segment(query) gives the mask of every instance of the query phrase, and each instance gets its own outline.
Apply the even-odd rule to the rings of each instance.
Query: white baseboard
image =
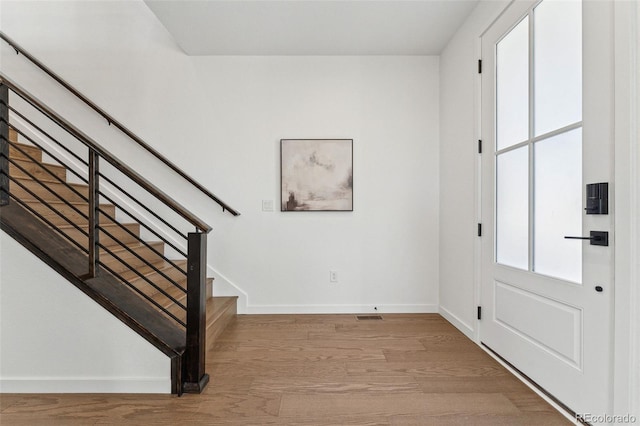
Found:
[[[134,393],[167,394],[171,394],[171,380],[160,378],[156,379],[140,378],[64,378],[17,378],[15,379],[0,379],[0,393]]]
[[[467,324],[443,306],[439,306],[439,313],[448,321],[458,329],[469,338],[474,341],[474,331],[473,327]]]
[[[244,313],[249,314],[347,314],[364,313],[373,314],[377,313],[381,314],[404,313],[438,313],[438,306],[430,304],[416,305],[391,305],[379,304],[375,310],[376,305],[248,305]]]
[[[228,278],[210,265],[207,265],[207,277],[214,277],[213,286],[213,291],[212,289],[213,296],[238,296],[237,305],[237,314],[245,314],[248,303],[248,296],[246,292],[236,285]]]

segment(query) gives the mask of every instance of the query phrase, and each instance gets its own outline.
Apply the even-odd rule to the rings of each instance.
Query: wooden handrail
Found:
[[[141,139],[84,95],[72,86],[57,74],[37,59],[30,54],[23,48],[4,33],[0,31],[0,38],[9,44],[16,52],[22,55],[39,68],[101,116],[111,125],[115,126],[127,136],[154,156],[188,182],[222,207],[223,211],[227,211],[237,217],[240,213],[228,205],[196,181],[168,159]]]
[[[173,210],[201,231],[207,233],[211,231],[211,227],[201,219],[196,216],[165,193],[118,159],[112,154],[69,122],[60,116],[24,89],[6,77],[4,74],[0,73],[0,85],[4,84],[8,87],[15,93],[29,103],[54,122],[64,129],[90,149],[94,151],[126,176]]]

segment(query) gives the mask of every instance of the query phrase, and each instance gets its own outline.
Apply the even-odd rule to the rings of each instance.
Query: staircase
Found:
[[[0,75],[0,227],[90,297],[168,356],[172,364],[172,393],[200,393],[210,379],[205,371],[205,351],[213,346],[215,339],[236,316],[236,297],[212,297],[212,278],[206,278],[206,237],[210,227],[30,94],[5,76]],[[175,224],[176,219],[163,217],[132,194],[140,194],[140,189],[172,210],[185,223]],[[199,189],[204,189],[175,166],[107,115],[109,124],[116,123],[129,136]],[[0,33],[1,38],[85,102],[90,102],[4,35]],[[59,126],[83,146],[86,158],[76,150],[50,135],[48,128]],[[17,107],[23,100],[51,122],[46,127],[25,116]],[[77,160],[74,167],[62,160],[61,151]],[[212,199],[234,215],[239,214],[206,191]],[[105,161],[109,164],[109,172],[99,168]],[[197,232],[184,231],[194,225]],[[106,114],[92,104],[92,108],[102,114]],[[11,122],[18,118],[20,128]],[[152,235],[151,240],[143,239],[143,235]],[[85,164],[78,171],[77,163]]]

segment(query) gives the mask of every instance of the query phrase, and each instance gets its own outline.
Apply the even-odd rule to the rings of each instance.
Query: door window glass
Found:
[[[565,240],[563,235],[580,235],[582,231],[582,66],[582,9],[580,0],[544,0],[535,7],[496,44],[496,249],[495,256],[498,263],[580,283],[582,276],[582,244]]]
[[[564,235],[582,235],[582,181],[581,176],[582,166],[582,129],[577,129],[542,141],[535,144],[534,189],[535,206],[534,211],[534,270],[540,273],[576,282],[581,282],[582,274],[582,243],[564,239]]]
[[[581,5],[580,1],[554,0],[545,0],[534,9],[534,69],[535,135],[538,136],[580,121],[582,120],[582,28]]]
[[[497,111],[497,146],[499,150],[527,140],[529,131],[529,94],[528,84],[529,62],[528,45],[529,21],[526,17],[498,43],[496,53],[497,71],[496,75],[497,81],[496,105]]]

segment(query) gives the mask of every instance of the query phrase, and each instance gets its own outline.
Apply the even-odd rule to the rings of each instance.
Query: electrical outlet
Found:
[[[262,211],[265,212],[273,212],[274,210],[274,201],[272,200],[262,200]]]
[[[337,271],[331,270],[329,272],[329,279],[331,283],[337,283],[338,281],[338,275]]]

